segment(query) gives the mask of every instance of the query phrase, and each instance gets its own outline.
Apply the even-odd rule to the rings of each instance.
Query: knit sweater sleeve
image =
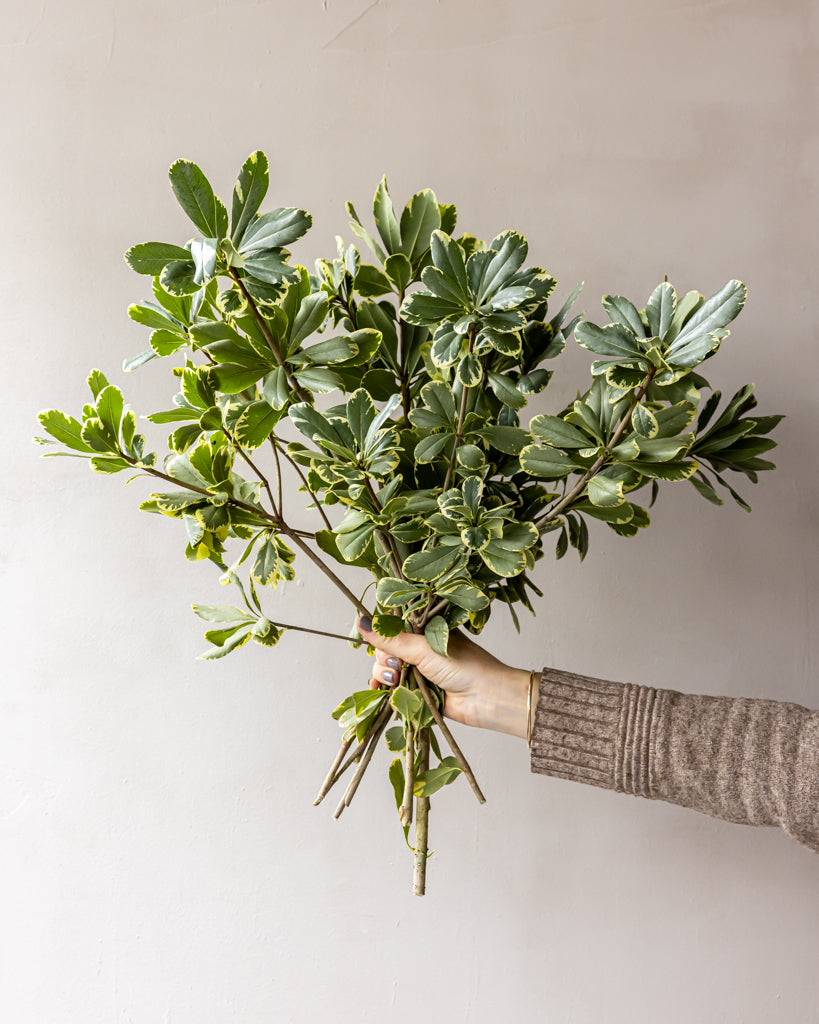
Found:
[[[778,825],[798,841],[819,853],[819,713],[795,704],[756,699],[698,696],[645,686],[610,682],[546,667],[540,677],[533,721],[530,761],[531,771],[688,807],[728,821],[754,825]]]

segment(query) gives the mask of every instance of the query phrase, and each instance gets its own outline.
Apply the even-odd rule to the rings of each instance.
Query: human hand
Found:
[[[461,723],[507,733],[525,738],[527,726],[527,702],[530,678],[529,670],[512,668],[485,651],[467,636],[456,629],[449,634],[448,656],[441,656],[432,650],[423,635],[403,632],[392,638],[382,637],[371,629],[371,621],[363,616],[357,626],[364,639],[377,650],[369,686],[374,689],[381,683],[391,687],[398,683],[402,663],[416,666],[423,676],[446,691],[445,716]]]

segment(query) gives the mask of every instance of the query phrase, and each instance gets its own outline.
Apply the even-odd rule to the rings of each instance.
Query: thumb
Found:
[[[409,664],[416,665],[425,657],[433,653],[423,635],[403,632],[393,637],[382,637],[372,629],[372,621],[369,616],[362,616],[358,622],[358,630],[367,643]]]

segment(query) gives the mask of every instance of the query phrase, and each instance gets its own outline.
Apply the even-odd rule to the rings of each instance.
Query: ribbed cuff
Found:
[[[607,681],[544,667],[539,683],[530,750],[530,769],[534,772],[642,796],[650,797],[650,752],[657,691],[653,688]]]

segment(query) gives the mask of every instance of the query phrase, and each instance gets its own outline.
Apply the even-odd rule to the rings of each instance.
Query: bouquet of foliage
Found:
[[[258,213],[268,188],[268,159],[257,151],[244,163],[233,191],[230,216],[198,165],[180,159],[169,169],[172,190],[197,232],[185,245],[143,242],[125,253],[130,267],[151,279],[153,298],[129,307],[130,318],[151,330],[148,349],[123,364],[126,371],[158,358],[175,357],[172,406],[146,418],[169,429],[167,454],[150,453],[119,388],[96,369],[87,378],[92,396],[77,419],[53,409],[39,415],[54,454],[86,458],[97,473],[133,472],[158,482],[142,509],[180,520],[188,560],[210,559],[241,598],[236,605],[193,605],[196,614],[208,622],[206,659],[220,658],[250,642],[273,647],[289,629],[361,643],[361,635],[271,620],[264,612],[259,589],[293,579],[296,554],[307,557],[386,638],[405,630],[423,633],[433,650],[445,656],[450,630],[460,627],[479,634],[497,601],[505,605],[518,629],[517,605],[534,612],[530,595],[542,595],[530,576],[549,536],[559,559],[572,547],[585,557],[590,517],[628,538],[646,526],[661,482],[689,481],[706,500],[722,505],[717,486],[749,508],[724,477],[729,470],[757,482],[778,416],[754,416],[753,385],[744,386],[724,405],[698,369],[715,354],[746,299],[745,285],[733,279],[708,300],[696,290],[679,297],[668,281],[655,288],[642,309],[622,296],[603,296],[608,322],[603,327],[570,315],[578,287],[554,314],[548,307],[557,281],[541,267],[528,265],[526,238],[507,229],[489,242],[456,232],[456,209],[427,189],[414,194],[398,216],[383,179],[373,199],[374,236],[349,203],[350,228],[371,254],[365,263],[358,248],[339,241],[335,259],[318,259],[313,272],[292,263],[287,247],[310,229],[312,216],[296,207]],[[383,735],[391,756],[388,772],[406,842],[413,824],[414,892],[424,893],[430,796],[463,773],[481,803],[482,792],[441,711],[443,693],[406,665],[395,688],[354,691],[333,711],[344,737],[316,803],[354,766],[335,817],[349,805]],[[544,391],[570,336],[594,354],[591,385],[565,408],[521,422],[529,396]],[[283,464],[293,468],[315,528],[296,527],[282,480]],[[337,574],[336,564],[362,568],[366,582],[352,590]],[[305,441],[287,441],[280,431],[288,422]],[[374,582],[374,608],[364,600]]]

